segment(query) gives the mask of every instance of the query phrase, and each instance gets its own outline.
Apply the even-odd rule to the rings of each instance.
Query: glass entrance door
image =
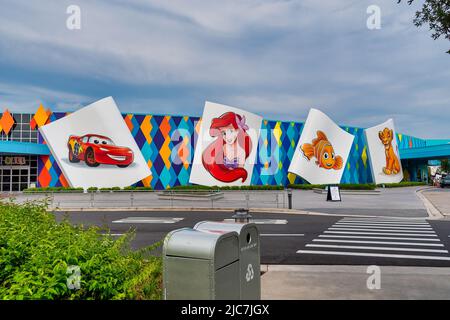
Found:
[[[28,187],[30,183],[30,166],[0,166],[0,192],[9,192],[20,191]]]

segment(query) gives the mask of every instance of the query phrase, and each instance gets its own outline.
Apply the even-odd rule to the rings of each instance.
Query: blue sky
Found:
[[[73,110],[106,96],[113,96],[123,112],[201,115],[205,99],[254,111],[268,119],[303,121],[311,107],[319,108],[340,124],[364,127],[375,125],[393,116],[398,131],[424,138],[450,138],[450,56],[444,52],[450,48],[449,41],[431,39],[428,27],[416,28],[411,21],[419,4],[411,6],[392,0],[373,1],[355,0],[326,1],[240,0],[214,1],[208,0],[100,1],[39,1],[5,0],[0,11],[0,109],[35,112],[40,102],[53,110]],[[71,3],[81,7],[81,30],[67,30],[66,25],[66,9]],[[370,30],[366,27],[367,7],[374,4],[381,8],[381,30]]]

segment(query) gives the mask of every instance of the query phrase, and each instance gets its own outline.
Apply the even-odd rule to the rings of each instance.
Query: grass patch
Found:
[[[27,188],[22,191],[25,193],[47,193],[66,192],[80,192],[80,193],[84,192],[84,189],[82,188],[62,187],[39,187],[34,188]]]
[[[99,234],[100,228],[96,227],[85,228],[72,225],[67,220],[57,224],[54,216],[46,211],[46,205],[40,202],[22,204],[0,203],[0,299],[161,299],[162,262],[160,257],[155,256],[151,253],[159,244],[136,251],[131,250],[129,243],[135,233],[129,233],[119,238]],[[81,274],[79,290],[69,289],[67,281],[72,274],[67,272],[69,266],[79,266]]]
[[[285,188],[284,186],[272,185],[261,185],[239,186],[221,186],[223,187],[216,186],[208,187],[210,186],[192,185],[186,185],[184,186],[176,186],[169,189],[167,190],[209,190],[213,191],[222,190],[284,190]]]
[[[343,190],[375,190],[376,186],[375,184],[339,184],[340,189]],[[311,190],[316,188],[323,189],[328,185],[314,184],[291,184],[287,186],[289,187],[288,188],[294,189],[307,190]]]
[[[424,182],[416,182],[404,181],[406,182],[394,183],[390,183],[384,184],[384,187],[387,188],[391,188],[406,187],[417,186],[421,186],[428,185],[428,183]],[[383,184],[379,184],[378,187],[383,187]]]

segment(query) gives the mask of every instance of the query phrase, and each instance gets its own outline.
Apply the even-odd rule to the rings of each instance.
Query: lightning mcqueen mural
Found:
[[[116,146],[112,140],[105,136],[94,134],[85,134],[87,135],[79,136],[71,135],[68,140],[69,160],[72,163],[77,163],[81,160],[85,161],[86,164],[91,167],[96,167],[100,164],[115,165],[122,168],[128,167],[133,162],[134,156],[133,152],[130,148],[121,146]]]

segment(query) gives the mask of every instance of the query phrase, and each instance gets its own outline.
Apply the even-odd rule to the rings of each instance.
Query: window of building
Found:
[[[31,129],[30,122],[32,118],[33,114],[19,113],[11,113],[15,121],[15,124],[7,136],[2,130],[0,137],[0,141],[12,141],[27,142],[38,143],[38,138],[39,134],[37,129]],[[0,117],[3,115],[0,113]]]
[[[38,165],[38,156],[30,155],[4,155],[6,154],[0,156],[0,192],[5,192],[20,191],[29,187],[31,183],[37,183]]]

